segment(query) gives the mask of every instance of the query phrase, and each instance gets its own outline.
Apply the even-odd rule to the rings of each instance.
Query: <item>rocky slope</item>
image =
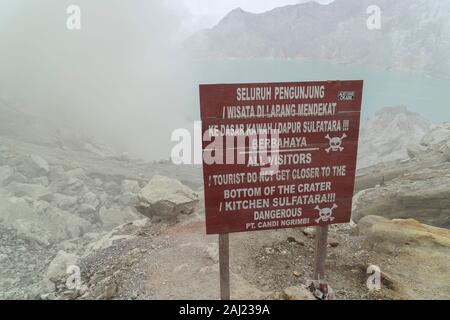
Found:
[[[184,217],[177,223],[152,223],[148,218],[119,226],[99,240],[93,241],[86,252],[79,256],[60,251],[50,263],[42,281],[54,282],[55,286],[48,293],[39,295],[43,299],[216,299],[219,295],[218,281],[219,277],[217,237],[204,235],[204,213],[198,212]],[[450,299],[448,272],[450,253],[450,234],[449,230],[429,227],[412,220],[390,220],[380,217],[368,216],[360,221],[359,225],[333,226],[330,231],[327,265],[327,278],[332,288],[335,299]],[[266,299],[311,300],[316,299],[306,287],[311,276],[315,241],[313,228],[234,234],[230,238],[231,266],[231,294],[233,299]],[[68,275],[63,271],[74,261],[81,267],[81,283],[79,289],[69,290],[64,283]],[[370,291],[366,285],[368,277],[367,270],[373,264],[381,269],[381,291]]]
[[[386,68],[413,70],[450,77],[450,60],[447,53],[450,48],[450,3],[445,0],[431,0],[427,1],[415,0],[337,0],[325,6],[312,2],[278,8],[261,14],[252,14],[239,9],[233,10],[214,28],[200,32],[187,41],[185,47],[195,58],[295,58],[327,60],[342,63],[358,63]],[[378,31],[369,30],[365,25],[369,15],[365,12],[370,5],[377,5],[381,8],[382,28]]]
[[[218,299],[218,252],[217,237],[205,235],[204,207],[201,188],[202,182],[200,168],[187,166],[175,166],[165,162],[146,163],[115,154],[92,141],[70,135],[60,139],[47,129],[48,135],[39,140],[25,131],[20,134],[5,132],[0,137],[0,299]],[[362,192],[355,197],[354,219],[359,223],[331,227],[327,262],[328,278],[337,299],[369,299],[450,298],[448,284],[449,230],[426,226],[414,220],[391,220],[373,215],[395,218],[412,218],[431,225],[449,227],[450,124],[444,124],[433,129],[417,144],[408,146],[409,160],[386,163],[361,170],[357,182]],[[306,287],[311,276],[314,251],[314,228],[235,234],[231,235],[232,297],[238,299],[315,299]],[[383,284],[381,292],[372,292],[367,289],[367,267],[374,264],[383,270]],[[69,281],[74,266],[80,269],[80,283],[72,289]],[[86,143],[96,147],[86,149]],[[371,184],[382,184],[374,189]]]
[[[424,136],[420,144],[408,146],[409,160],[387,163],[361,170],[357,182],[357,189],[363,189],[354,197],[353,217],[356,221],[366,215],[380,215],[391,218],[413,218],[427,224],[450,228],[450,201],[450,124],[446,123],[437,127]]]
[[[408,111],[406,107],[387,107],[379,110],[374,116],[363,123],[361,125],[358,153],[358,168],[365,168],[383,162],[408,159],[407,147],[412,144],[418,144],[426,133],[428,133],[434,126],[431,122],[425,119],[418,114]]]
[[[448,271],[450,266],[450,230],[437,228],[424,225],[415,220],[404,220],[398,219],[390,220],[375,216],[368,216],[358,222],[359,233],[364,236],[363,247],[374,254],[373,260],[380,268],[385,282],[394,292],[394,297],[402,299],[449,299],[450,287],[450,275]]]
[[[61,251],[77,255],[84,251],[89,243],[103,236],[115,227],[144,217],[133,207],[138,201],[138,193],[156,173],[188,182],[191,187],[198,188],[201,184],[201,176],[198,168],[177,167],[168,163],[147,163],[130,159],[123,155],[112,154],[109,150],[100,147],[86,148],[86,143],[81,140],[74,141],[59,139],[42,135],[39,143],[25,133],[15,138],[11,133],[0,137],[0,231],[2,244],[0,248],[0,298],[19,298],[34,297],[36,292],[41,292],[42,285],[41,280],[54,256]],[[49,284],[45,283],[43,288],[48,288]]]

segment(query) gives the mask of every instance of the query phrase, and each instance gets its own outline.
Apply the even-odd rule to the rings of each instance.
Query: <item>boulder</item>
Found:
[[[42,177],[33,178],[31,181],[35,184],[40,184],[46,187],[50,186],[49,185],[49,181],[47,177],[48,176],[40,176]]]
[[[100,178],[96,177],[95,179],[94,177],[94,185],[97,187],[101,187],[103,186],[103,182]]]
[[[23,229],[18,228],[19,233],[22,233],[26,238],[30,238],[45,244],[53,244],[65,240],[79,237],[81,236],[90,229],[91,225],[88,221],[82,218],[65,211],[50,206],[48,209],[38,215],[37,220],[25,221],[25,228]]]
[[[156,175],[150,181],[139,193],[138,196],[139,204],[135,207],[138,211],[148,217],[153,218],[167,220],[176,219],[177,216],[183,214],[190,214],[195,211],[199,201],[197,194],[188,187],[179,182],[178,180]]]
[[[365,249],[371,252],[371,256],[377,257],[382,273],[383,284],[388,288],[397,292],[400,296],[409,299],[441,299],[448,300],[450,296],[450,274],[446,271],[450,269],[450,230],[424,225],[413,219],[396,219],[392,220],[374,217],[366,217],[360,220],[367,228],[360,228],[361,235],[365,236],[364,245]]]
[[[428,150],[427,147],[417,144],[411,144],[407,146],[407,153],[410,159],[414,159],[419,158]]]
[[[34,184],[14,182],[11,182],[5,189],[12,195],[20,197],[24,197],[25,196],[30,197],[34,199],[38,199],[51,193],[50,189],[40,184]]]
[[[445,123],[436,127],[425,135],[422,139],[419,145],[412,145],[408,146],[407,150],[408,154],[411,159],[427,160],[431,160],[436,163],[450,161],[450,123]]]
[[[362,218],[369,215],[382,216],[388,218],[415,219],[423,223],[439,227],[450,227],[450,176],[446,167],[441,170],[437,169],[431,170],[417,171],[413,174],[392,181],[383,187],[364,190],[356,194],[353,199],[352,217],[357,222]]]
[[[216,243],[209,243],[206,247],[204,251],[206,256],[210,259],[215,263],[218,263],[219,261],[219,251],[218,244]]]
[[[450,296],[450,274],[446,271],[450,270],[450,230],[424,225],[413,219],[397,219],[391,220],[366,217],[360,220],[368,227],[361,229],[361,235],[365,236],[364,247],[371,252],[371,256],[378,257],[382,274],[383,284],[392,290],[398,292],[400,296],[410,299],[440,299],[448,300]]]
[[[65,181],[67,178],[65,171],[63,167],[59,165],[55,166],[52,166],[50,167],[49,178],[51,182]]]
[[[98,207],[100,203],[95,193],[91,192],[87,192],[83,197],[83,202],[88,205],[93,207],[96,208]]]
[[[123,230],[122,231],[122,226],[119,226],[105,234],[97,235],[93,238],[91,242],[86,246],[86,249],[83,255],[83,258],[87,257],[97,251],[103,250],[108,248],[112,246],[115,241],[123,241],[135,239],[134,235],[125,234],[121,234]],[[135,220],[141,222],[143,220]]]
[[[99,211],[99,218],[105,229],[110,229],[116,227],[125,223],[131,222],[135,220],[142,219],[142,216],[135,212],[130,208],[126,208],[122,209],[117,206],[110,207],[112,208],[101,207]]]
[[[45,175],[48,174],[50,170],[49,165],[46,160],[39,156],[34,154],[30,156],[30,157],[36,167],[40,169]]]
[[[374,224],[382,222],[389,221],[389,220],[381,216],[369,215],[370,216],[366,216],[358,221],[357,228],[359,234],[366,234],[367,232]]]
[[[41,157],[37,155],[31,155],[26,157],[18,159],[19,162],[16,167],[17,167],[18,171],[24,175],[29,178],[33,178],[47,175],[50,171],[49,166],[46,160]]]
[[[448,141],[442,146],[440,150],[443,154],[445,158],[446,161],[449,162],[450,162],[450,140]]]
[[[436,127],[428,133],[423,137],[420,144],[427,147],[430,147],[447,143],[450,139],[450,122],[448,122],[440,125]]]
[[[133,180],[124,180],[123,182],[122,180],[121,191],[124,193],[138,193],[140,189],[138,182]]]
[[[105,183],[103,187],[109,194],[119,194],[121,192],[121,188],[118,184],[113,181],[111,181],[106,183]]]
[[[81,204],[76,211],[80,214],[83,215],[92,215],[96,213],[96,208],[90,205],[86,204]]]
[[[61,281],[65,282],[66,278],[68,277],[67,272],[67,268],[71,266],[75,266],[79,264],[80,259],[78,256],[66,252],[61,250],[57,254],[54,258],[50,263],[46,272],[45,278],[49,280],[54,283],[61,282]]]
[[[129,192],[126,192],[115,198],[115,201],[117,201],[119,205],[123,206],[121,207],[131,206],[135,206],[138,202],[137,195],[133,193]]]
[[[65,185],[62,189],[64,194],[73,195],[78,195],[87,192],[87,189],[82,180],[78,178],[74,177],[70,177]]]
[[[0,169],[0,187],[3,186],[7,185],[10,181],[10,179],[13,175],[14,171],[11,167],[7,166],[1,166]]]
[[[64,240],[81,236],[86,231],[90,228],[90,224],[85,220],[52,206],[48,202],[42,201],[35,201],[30,204],[25,199],[16,197],[9,197],[0,194],[0,221],[7,227],[15,229],[21,238],[35,241],[43,245],[49,245]]]
[[[53,201],[57,207],[63,210],[72,210],[76,206],[78,202],[78,198],[74,196],[70,196],[58,193],[54,193],[56,194],[53,194]]]
[[[450,260],[450,230],[429,226],[412,219],[395,219],[391,220],[380,217],[372,216],[361,219],[360,223],[366,226],[360,229],[360,233],[366,236],[366,244],[373,249],[390,253],[399,249],[412,248],[425,248],[430,251],[430,254],[440,251],[446,252]]]
[[[66,176],[70,178],[75,178],[80,179],[82,180],[86,178],[86,174],[84,169],[80,168],[75,168],[77,169],[72,169],[66,172]]]

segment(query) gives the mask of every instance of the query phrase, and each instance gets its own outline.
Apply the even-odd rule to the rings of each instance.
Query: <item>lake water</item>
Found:
[[[365,80],[362,119],[372,116],[378,109],[388,106],[406,106],[410,110],[416,112],[437,123],[450,120],[450,79],[438,79],[419,74],[395,71],[388,71],[364,66],[335,64],[322,62],[309,62],[293,60],[253,60],[249,61],[235,60],[227,60],[225,61],[198,61],[194,63],[195,73],[195,83],[271,82],[304,81],[335,80]],[[196,113],[198,115],[198,99],[195,103]],[[196,87],[194,96],[198,96],[198,88]]]

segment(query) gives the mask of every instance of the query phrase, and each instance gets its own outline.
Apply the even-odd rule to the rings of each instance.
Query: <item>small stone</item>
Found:
[[[105,299],[109,300],[115,297],[117,293],[117,288],[118,290],[116,283],[112,282],[114,283],[109,284],[106,288],[103,296],[104,296]]]
[[[296,287],[291,287],[284,289],[282,293],[282,297],[286,300],[315,300],[315,299],[311,292],[306,288],[302,286],[294,286]]]
[[[88,291],[88,289],[89,289],[87,285],[83,284],[85,285],[82,285],[79,291],[80,291],[80,296],[81,296],[85,295]]]
[[[265,250],[266,254],[273,254],[274,253],[274,249],[270,247],[266,247]]]
[[[309,238],[314,238],[315,236],[315,230],[316,232],[315,228],[311,227],[307,227],[302,230],[303,234]]]
[[[134,248],[134,249],[130,251],[130,255],[138,255],[140,253],[140,249],[138,248]]]
[[[44,294],[40,296],[41,300],[56,300],[58,298],[56,294],[57,293],[47,293],[49,294]]]
[[[62,294],[63,297],[70,300],[74,300],[80,296],[80,292],[77,290],[66,290],[68,291],[64,291]]]
[[[218,244],[216,243],[209,243],[205,249],[205,253],[209,259],[210,258],[214,263],[218,263],[219,261],[219,253]]]
[[[287,240],[289,243],[296,244],[303,246],[306,244],[302,241],[300,241],[293,237],[288,237]]]
[[[329,238],[327,242],[330,247],[335,248],[339,246],[339,241],[335,239],[331,238]]]
[[[138,193],[140,189],[138,182],[133,180],[126,180],[122,181],[121,189],[123,193]]]
[[[299,277],[301,276],[300,272],[296,271],[295,272],[294,270],[293,275],[298,278]]]

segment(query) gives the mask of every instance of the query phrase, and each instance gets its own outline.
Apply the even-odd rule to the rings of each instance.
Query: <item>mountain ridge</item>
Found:
[[[378,164],[379,163],[397,160],[404,160],[409,158],[407,150],[409,145],[419,143],[424,136],[426,134],[436,126],[432,122],[424,118],[419,114],[408,110],[406,106],[399,106],[395,107],[386,107],[378,110],[376,114],[361,125],[361,130],[359,142],[358,161],[358,167],[363,168]]]
[[[235,9],[228,14],[213,28],[201,31],[186,40],[183,47],[189,55],[199,59],[254,58],[281,58],[325,60],[340,63],[353,63],[378,66],[387,69],[418,71],[444,77],[450,77],[450,60],[447,53],[450,48],[450,2],[439,0],[399,0],[394,2],[385,0],[337,0],[327,5],[310,2],[282,7],[258,14],[246,12],[241,9]],[[370,5],[378,5],[381,9],[381,30],[369,30],[365,24],[370,15],[366,11]]]

